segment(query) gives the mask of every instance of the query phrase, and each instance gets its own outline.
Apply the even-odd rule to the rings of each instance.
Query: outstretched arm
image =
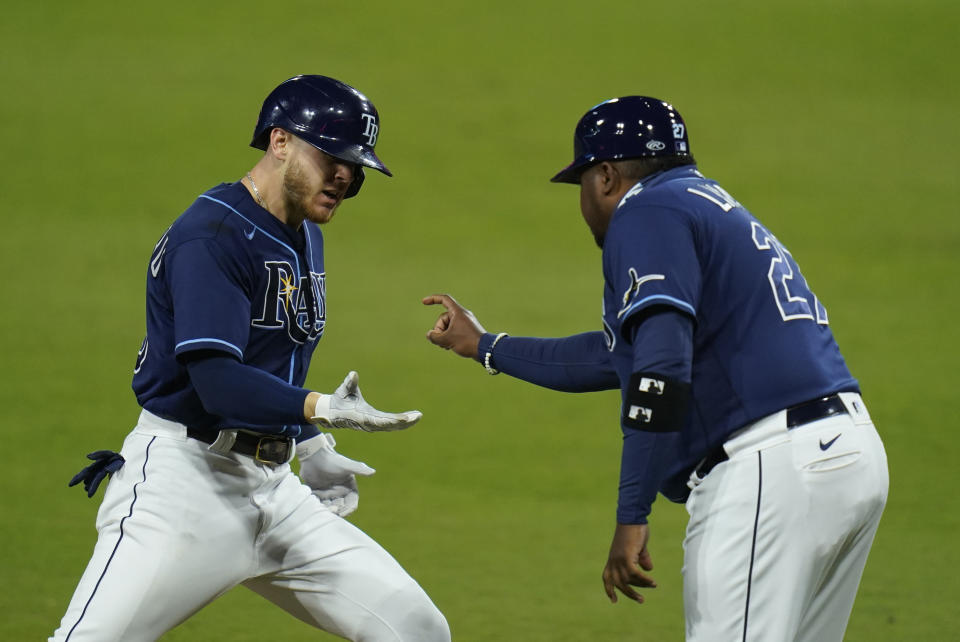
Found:
[[[601,332],[589,332],[562,338],[510,337],[502,333],[495,335],[487,332],[472,313],[446,294],[428,296],[422,300],[425,305],[443,304],[444,310],[426,337],[434,344],[480,362],[493,374],[499,371],[540,386],[567,392],[584,392],[619,388],[619,380],[609,361],[605,340]]]
[[[328,395],[293,386],[262,370],[239,362],[232,356],[210,352],[199,353],[187,362],[187,369],[199,397],[207,412],[222,417],[225,425],[264,432],[275,432],[275,425],[287,425],[289,430],[297,430],[289,435],[302,441],[316,436],[319,432],[312,424],[328,428],[345,428],[373,432],[405,429],[415,424],[422,416],[418,410],[396,413],[381,412],[367,403],[360,392],[357,372],[350,372],[334,393]]]

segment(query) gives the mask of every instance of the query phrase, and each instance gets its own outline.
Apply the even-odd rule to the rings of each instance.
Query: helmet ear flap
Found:
[[[344,195],[344,199],[356,196],[360,189],[365,179],[365,174],[363,168],[358,166],[356,170],[356,175]]]

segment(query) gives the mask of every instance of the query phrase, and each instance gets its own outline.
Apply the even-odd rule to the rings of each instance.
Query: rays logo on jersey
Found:
[[[259,317],[251,321],[251,325],[259,328],[270,329],[285,327],[291,339],[299,344],[309,341],[314,341],[322,335],[325,323],[325,275],[311,272],[298,278],[292,266],[287,261],[264,261],[264,267],[268,273],[268,280],[264,296],[264,304]]]
[[[660,274],[648,274],[643,276],[639,276],[635,268],[630,267],[628,271],[628,276],[631,282],[627,289],[624,293],[622,299],[622,306],[617,315],[618,320],[632,308],[632,301],[639,291],[640,287],[645,283],[651,281],[664,280],[666,275]]]

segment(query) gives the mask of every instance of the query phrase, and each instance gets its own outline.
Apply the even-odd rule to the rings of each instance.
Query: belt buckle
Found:
[[[258,441],[254,457],[256,461],[261,463],[278,465],[286,462],[289,452],[290,441],[286,439],[282,439],[268,438],[264,437]],[[282,450],[278,447],[276,451],[271,446],[282,444]]]

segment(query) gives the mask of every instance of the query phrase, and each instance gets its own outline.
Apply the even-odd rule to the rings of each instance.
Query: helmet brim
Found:
[[[362,145],[352,144],[340,140],[313,135],[309,132],[298,132],[293,133],[316,148],[333,157],[343,161],[375,169],[392,178],[393,174],[379,158],[371,148]]]
[[[564,168],[550,179],[551,182],[557,183],[580,184],[580,178],[583,173],[595,160],[594,154],[587,154],[574,159],[574,161]]]
[[[557,183],[579,184],[581,171],[579,166],[575,163],[573,163],[564,168],[550,179],[550,182]]]
[[[344,161],[378,170],[388,176],[393,177],[392,173],[373,151],[358,145],[345,144],[341,141],[328,138],[312,136],[307,132],[297,130],[290,132],[327,154]],[[255,138],[251,141],[250,146],[264,151],[268,148],[269,136],[269,128],[265,134]]]

